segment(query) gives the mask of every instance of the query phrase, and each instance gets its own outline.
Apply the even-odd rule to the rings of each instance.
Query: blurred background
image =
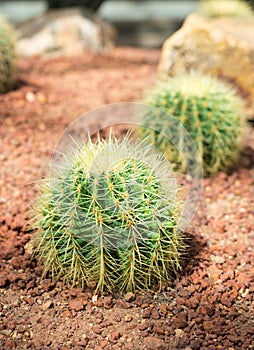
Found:
[[[134,46],[148,48],[160,48],[167,37],[180,28],[186,16],[197,11],[199,0],[119,0],[24,0],[0,0],[0,13],[4,14],[13,24],[17,26],[23,22],[45,13],[50,10],[55,9],[73,7],[77,6],[85,8],[111,23],[115,26],[117,33],[117,45],[121,45]],[[247,2],[254,7],[254,0],[244,0]],[[219,4],[222,0],[217,0]]]
[[[152,48],[160,48],[167,37],[176,31],[181,25],[186,16],[190,13],[196,11],[198,4],[198,0],[156,0],[152,1],[142,0],[50,0],[28,0],[24,1],[14,0],[0,0],[0,13],[2,13],[13,23],[17,25],[26,20],[31,19],[51,9],[78,6],[85,7],[102,18],[112,23],[115,27],[118,33],[116,45],[125,45]]]

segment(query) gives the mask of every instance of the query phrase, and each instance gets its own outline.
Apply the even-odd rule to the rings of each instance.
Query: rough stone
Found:
[[[132,316],[130,315],[126,315],[124,319],[126,323],[127,322],[130,322],[132,320]]]
[[[7,284],[8,280],[8,273],[5,271],[1,271],[0,274],[0,287],[3,287]]]
[[[64,318],[71,318],[72,316],[72,315],[71,311],[67,310],[65,310],[61,313],[61,317]]]
[[[117,331],[113,331],[110,336],[110,340],[112,341],[116,341],[117,340],[121,337],[121,333]]]
[[[75,311],[79,311],[83,310],[84,306],[84,303],[82,299],[80,298],[76,299],[74,299],[70,300],[69,305],[70,309],[74,310]]]
[[[162,350],[167,349],[167,345],[163,340],[156,337],[151,336],[147,336],[149,337],[144,338],[144,345],[149,349],[158,350]]]
[[[135,298],[135,294],[131,292],[127,292],[124,297],[124,299],[128,302],[130,302],[134,300]]]
[[[86,51],[97,51],[99,52],[114,46],[116,34],[114,28],[109,24],[100,19],[98,16],[92,15],[90,13],[79,8],[75,8],[64,10],[52,10],[34,19],[19,25],[17,29],[19,38],[17,46],[18,55],[25,56],[41,55],[48,56],[71,55],[79,54]]]
[[[103,298],[102,303],[104,307],[108,309],[112,307],[112,296],[107,296]]]
[[[174,34],[165,41],[159,66],[159,73],[162,78],[188,72],[192,70],[197,70],[209,74],[217,76],[233,83],[239,90],[246,99],[246,104],[250,119],[254,118],[253,112],[254,102],[254,38],[252,34],[254,30],[254,20],[244,20],[233,18],[228,18],[206,19],[192,13],[185,21],[182,27]]]
[[[97,334],[101,334],[102,333],[102,329],[98,326],[93,326],[92,328],[93,332]]]
[[[89,340],[87,339],[82,339],[78,341],[77,344],[78,346],[82,348],[86,348],[87,345]]]
[[[42,310],[44,310],[44,311],[50,308],[53,304],[52,300],[50,300],[46,301],[43,305],[42,303]]]
[[[159,313],[157,309],[153,309],[151,314],[152,318],[153,319],[158,320],[160,317]]]
[[[164,335],[165,333],[165,331],[162,326],[155,325],[153,328],[153,332],[156,334],[160,335]]]
[[[166,315],[168,311],[167,308],[167,304],[165,303],[161,303],[159,306],[160,312],[161,314]]]
[[[149,308],[145,309],[143,312],[143,316],[142,314],[143,318],[149,318],[151,314],[151,311],[153,311]]]

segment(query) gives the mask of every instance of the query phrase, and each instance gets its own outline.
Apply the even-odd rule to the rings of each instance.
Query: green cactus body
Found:
[[[173,77],[164,82],[159,83],[157,87],[147,95],[146,102],[151,105],[159,108],[164,111],[158,117],[154,117],[153,113],[145,115],[142,121],[142,126],[139,131],[139,137],[146,139],[164,152],[169,160],[175,163],[176,168],[183,172],[187,170],[184,161],[181,151],[184,140],[178,130],[170,128],[169,114],[175,118],[179,123],[179,131],[182,124],[191,137],[202,160],[203,170],[206,175],[228,170],[236,161],[242,146],[242,141],[245,128],[245,118],[243,114],[242,102],[231,88],[223,82],[211,77],[201,75],[197,73],[193,73],[186,75]],[[177,144],[172,144],[171,139],[172,133],[179,133]]]
[[[37,253],[43,261],[45,268],[45,273],[49,273],[55,278],[61,277],[69,283],[90,286],[101,292],[105,290],[132,291],[136,289],[148,288],[155,283],[160,283],[180,268],[179,259],[184,247],[181,233],[177,228],[177,221],[179,210],[175,180],[166,174],[166,161],[151,153],[151,148],[140,144],[133,145],[128,139],[118,141],[111,138],[107,143],[100,140],[95,144],[89,141],[82,147],[61,173],[57,171],[49,181],[45,183],[36,207],[38,214],[35,221],[35,226],[38,232],[36,236]]]
[[[4,93],[8,91],[12,87],[14,82],[15,62],[15,45],[14,34],[12,29],[8,23],[0,16],[0,93]]]

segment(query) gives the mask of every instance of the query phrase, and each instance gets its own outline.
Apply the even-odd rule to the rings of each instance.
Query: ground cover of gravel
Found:
[[[213,178],[205,179],[202,202],[192,225],[188,230],[190,241],[190,250],[181,274],[177,280],[164,285],[161,291],[156,290],[137,294],[94,296],[91,291],[64,287],[61,282],[54,283],[50,279],[42,278],[42,267],[31,257],[29,241],[33,233],[27,225],[30,214],[30,207],[36,193],[35,181],[47,174],[51,153],[59,138],[69,123],[82,114],[101,105],[117,102],[135,101],[141,98],[143,90],[152,85],[156,77],[156,70],[159,58],[159,51],[128,48],[118,48],[104,54],[89,54],[72,58],[55,58],[47,61],[35,58],[18,60],[19,82],[16,89],[0,97],[0,322],[0,349],[51,349],[55,350],[86,349],[184,349],[188,350],[207,349],[226,349],[231,350],[254,349],[254,209],[253,205],[254,191],[254,128],[250,133],[246,148],[237,167],[229,174],[222,173]]]

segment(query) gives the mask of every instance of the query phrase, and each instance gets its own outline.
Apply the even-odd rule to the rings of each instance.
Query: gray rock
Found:
[[[31,55],[46,56],[73,55],[88,51],[102,51],[113,47],[115,42],[116,34],[115,29],[109,24],[102,20],[97,16],[91,14],[86,10],[79,8],[72,8],[74,9],[53,10],[30,21],[24,23],[18,26],[17,30],[19,38],[17,46],[18,54],[22,56],[33,56]]]

